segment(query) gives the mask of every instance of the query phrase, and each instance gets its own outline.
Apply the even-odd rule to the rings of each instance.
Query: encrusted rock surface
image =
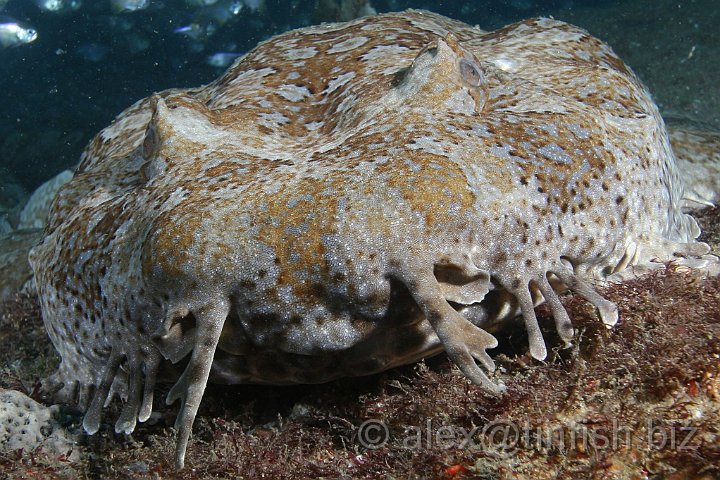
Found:
[[[40,448],[46,453],[66,456],[72,459],[79,457],[75,443],[75,438],[59,421],[61,415],[59,406],[54,405],[49,407],[40,404],[19,391],[0,389],[0,452],[8,452],[22,449],[26,453]]]

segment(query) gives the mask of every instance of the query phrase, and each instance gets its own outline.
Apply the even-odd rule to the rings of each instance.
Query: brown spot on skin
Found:
[[[623,223],[627,224],[629,217],[630,212],[629,208],[625,208],[621,214],[621,218],[623,222]]]

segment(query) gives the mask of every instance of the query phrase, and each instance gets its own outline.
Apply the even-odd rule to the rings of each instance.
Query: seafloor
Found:
[[[76,462],[39,451],[0,454],[0,478],[417,478],[547,479],[556,478],[610,479],[720,479],[720,278],[706,278],[694,272],[671,265],[648,276],[604,289],[605,296],[619,305],[621,322],[609,331],[598,321],[591,306],[577,296],[563,298],[579,334],[574,348],[552,348],[547,362],[535,362],[526,353],[526,337],[522,328],[504,332],[494,356],[508,391],[502,398],[491,398],[474,386],[442,355],[418,365],[395,369],[375,376],[302,387],[210,386],[205,393],[182,474],[173,472],[174,435],[171,429],[178,406],[164,406],[165,386],[156,396],[156,414],[148,424],[141,424],[130,438],[114,434],[109,422],[94,436],[81,438],[82,459]],[[665,114],[720,126],[720,87],[717,82],[720,59],[720,9],[708,9],[712,1],[626,1],[621,11],[606,7],[567,9],[556,16],[585,26],[614,47],[651,87]],[[38,380],[53,370],[58,360],[44,331],[35,299],[19,296],[0,304],[0,388],[18,389],[41,401]],[[720,253],[720,209],[708,208],[699,213],[705,239]],[[389,437],[379,448],[368,448],[360,426],[368,420],[381,422]],[[538,307],[548,345],[560,345],[547,309]],[[79,431],[80,416],[68,409],[66,421],[69,430]]]
[[[178,408],[161,402],[170,387],[162,386],[156,396],[156,413],[149,424],[140,424],[132,436],[116,435],[108,423],[92,437],[81,437],[82,460],[75,461],[38,451],[0,455],[0,478],[352,478],[611,479],[720,479],[720,277],[707,277],[683,267],[670,265],[648,276],[606,288],[600,292],[619,305],[620,323],[611,330],[602,325],[590,304],[572,295],[562,300],[579,332],[574,347],[561,349],[549,312],[543,305],[537,309],[551,352],[546,362],[533,361],[525,352],[527,340],[523,327],[500,334],[500,346],[493,353],[499,369],[495,377],[507,383],[507,394],[493,399],[468,381],[444,355],[414,365],[363,378],[342,380],[323,385],[289,387],[229,386],[210,385],[205,393],[186,460],[186,469],[179,474],[173,470],[174,437],[171,427]],[[44,331],[35,299],[19,296],[0,305],[0,388],[18,389],[43,402],[38,379],[52,371],[58,360]],[[698,214],[716,253],[720,252],[720,209],[710,208]],[[79,432],[81,416],[67,409],[64,423],[71,432]],[[115,404],[107,416],[114,419],[119,412]]]

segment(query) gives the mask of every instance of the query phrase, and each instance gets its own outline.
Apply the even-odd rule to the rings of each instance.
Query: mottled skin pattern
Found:
[[[561,337],[569,342],[574,329],[554,290],[568,287],[594,304],[606,325],[617,321],[617,307],[594,292],[592,284],[631,264],[707,253],[707,246],[693,241],[700,229],[680,208],[683,192],[663,123],[644,86],[608,47],[579,28],[549,19],[527,20],[490,33],[428,12],[411,11],[292,31],[265,42],[232,66],[224,76],[204,88],[160,92],[131,106],[95,138],[84,154],[75,176],[54,202],[44,241],[31,252],[46,327],[63,361],[49,385],[57,385],[61,398],[77,400],[87,411],[83,425],[90,434],[98,429],[102,407],[116,393],[127,399],[115,430],[129,433],[150,415],[160,361],[190,359],[166,401],[179,399],[177,464],[181,468],[192,424],[208,378],[222,382],[283,384],[324,382],[338,377],[369,374],[445,351],[470,380],[497,394],[504,389],[485,376],[494,366],[486,351],[498,344],[488,330],[500,321],[520,315],[528,329],[531,355],[542,360],[547,352],[532,308],[544,298],[553,313]]]
[[[677,160],[677,164],[682,174],[685,185],[684,197],[689,207],[707,206],[712,205],[719,200],[720,188],[720,133],[696,126],[685,126],[681,124],[668,129],[669,136],[672,148]]]

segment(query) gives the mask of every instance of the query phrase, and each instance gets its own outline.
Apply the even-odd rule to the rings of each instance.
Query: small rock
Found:
[[[79,459],[79,449],[76,445],[76,439],[58,422],[59,412],[59,405],[47,407],[35,401],[18,391],[0,389],[0,452],[9,452],[21,449],[27,453],[40,447],[47,453],[66,456],[71,460],[75,461]]]

